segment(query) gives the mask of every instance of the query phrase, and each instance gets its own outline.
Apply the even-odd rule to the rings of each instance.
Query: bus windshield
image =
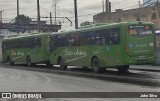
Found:
[[[130,25],[128,28],[128,34],[132,36],[142,36],[149,35],[153,33],[152,26],[148,25]]]

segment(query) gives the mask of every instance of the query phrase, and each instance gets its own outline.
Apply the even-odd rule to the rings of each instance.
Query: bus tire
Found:
[[[60,69],[62,70],[66,70],[68,68],[66,67],[68,66],[64,65],[64,61],[62,57],[59,57],[58,60],[58,65],[60,65]]]
[[[93,72],[98,73],[102,72],[101,71],[99,60],[97,58],[93,58],[91,64],[93,71]]]
[[[119,72],[123,73],[128,72],[129,66],[130,65],[126,65],[124,66],[118,66],[117,68],[118,72]]]
[[[27,67],[31,67],[31,65],[32,65],[30,56],[28,56],[26,60]]]
[[[14,63],[11,57],[8,57],[8,61],[9,65],[13,66],[14,64]]]

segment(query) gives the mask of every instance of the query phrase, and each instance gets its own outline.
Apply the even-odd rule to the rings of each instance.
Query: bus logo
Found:
[[[2,98],[11,98],[11,93],[2,93]]]

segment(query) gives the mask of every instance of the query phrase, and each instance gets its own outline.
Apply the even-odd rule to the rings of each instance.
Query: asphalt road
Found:
[[[78,77],[62,75],[49,73],[36,71],[32,71],[20,69],[14,69],[14,67],[9,68],[5,68],[5,66],[4,65],[0,65],[0,91],[3,92],[156,92],[160,91],[160,88],[156,88],[143,86],[131,84],[122,83],[107,81],[99,80],[90,78]],[[74,100],[83,101],[109,101],[124,101],[124,99],[95,99],[89,98],[91,99],[30,99],[26,100],[22,99],[0,99],[0,101],[76,101]],[[159,99],[150,99],[147,101],[159,101]],[[148,99],[140,99],[136,101],[145,101]],[[129,100],[131,101],[135,101],[135,99],[131,99]],[[125,101],[128,101],[129,99],[125,99]]]

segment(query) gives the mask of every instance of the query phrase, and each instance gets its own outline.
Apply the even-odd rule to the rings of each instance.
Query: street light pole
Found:
[[[19,0],[17,0],[17,24],[19,24]]]
[[[78,27],[78,22],[77,9],[77,0],[74,0],[74,5],[75,17],[75,29],[79,28]]]
[[[104,13],[104,0],[102,0],[102,7]]]
[[[52,25],[52,13],[50,11],[50,25]]]
[[[55,25],[56,23],[56,2],[55,4]]]
[[[137,21],[140,21],[141,11],[140,13],[140,8],[141,4],[140,6],[140,0],[138,1],[139,5],[139,9],[137,15]]]
[[[40,9],[39,4],[39,0],[37,0],[37,14],[38,26],[38,31],[39,33],[41,29],[40,28]]]

